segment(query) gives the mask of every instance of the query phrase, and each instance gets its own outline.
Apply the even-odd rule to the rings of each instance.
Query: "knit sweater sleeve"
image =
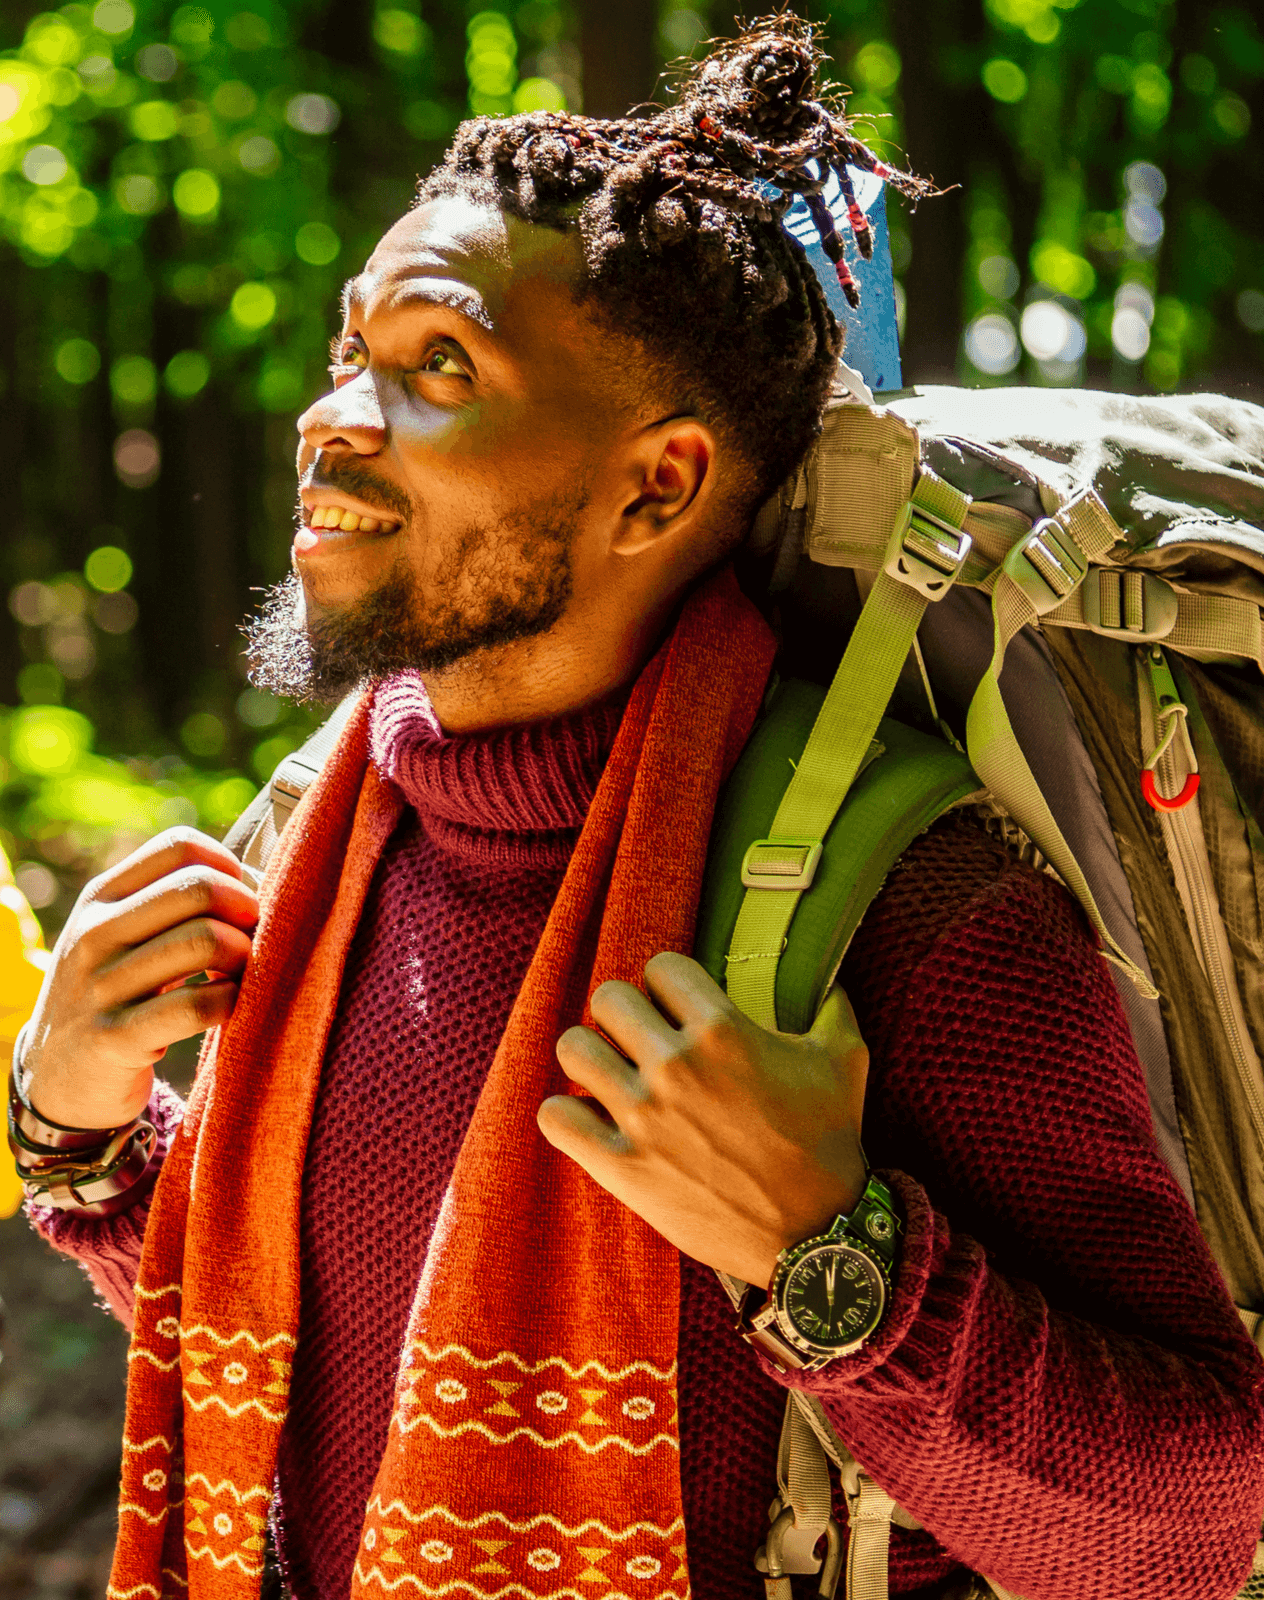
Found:
[[[864,1114],[866,1151],[899,1193],[907,1221],[890,1318],[868,1347],[800,1383],[816,1395],[858,1460],[959,1561],[1029,1600],[1228,1600],[1247,1581],[1264,1505],[1264,1366],[1242,1328],[1190,1210],[1154,1142],[1144,1081],[1115,988],[1075,905],[1059,884],[1010,860],[974,828],[941,828],[912,851],[878,903],[844,975],[874,1057]]]
[[[133,1322],[136,1277],[153,1193],[152,1187],[128,1208],[110,1217],[80,1216],[59,1208],[27,1204],[28,1215],[35,1228],[59,1251],[77,1261],[91,1280],[105,1306],[130,1332]],[[165,1156],[183,1117],[184,1104],[177,1092],[157,1078],[146,1114],[156,1127],[159,1158]]]

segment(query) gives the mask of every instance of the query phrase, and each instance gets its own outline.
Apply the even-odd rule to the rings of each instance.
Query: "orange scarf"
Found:
[[[534,1122],[539,1102],[566,1087],[553,1047],[601,980],[636,980],[658,950],[689,950],[717,787],[749,735],[773,656],[771,634],[726,568],[690,596],[671,637],[640,675],[571,861],[473,1115],[424,1265],[406,1335],[389,1438],[367,1513],[350,1592],[355,1599],[447,1594],[684,1600],[687,1588],[675,1392],[679,1278],[675,1249],[544,1141]],[[267,1519],[299,1319],[299,1201],[308,1130],[346,956],[379,858],[402,807],[367,759],[367,700],[294,815],[270,863],[253,953],[231,1022],[208,1043],[188,1109],[156,1189],[139,1275],[124,1444],[119,1538],[108,1595],[119,1600],[253,1600],[259,1593]]]

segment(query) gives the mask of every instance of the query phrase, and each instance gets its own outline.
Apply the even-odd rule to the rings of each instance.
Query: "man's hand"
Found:
[[[72,1127],[103,1128],[124,1124],[143,1110],[150,1096],[154,1066],[170,1044],[225,1021],[231,1013],[258,916],[257,896],[242,880],[240,864],[226,847],[191,829],[177,828],[160,835],[86,886],[58,939],[26,1040],[22,1066],[31,1073],[27,1093],[36,1110],[51,1121]],[[186,979],[207,971],[208,982],[186,987]]]
[[[645,969],[647,988],[661,1011],[629,983],[606,982],[592,995],[592,1015],[617,1048],[586,1027],[573,1027],[560,1038],[556,1053],[568,1076],[594,1096],[610,1117],[579,1096],[553,1096],[540,1107],[538,1123],[547,1140],[584,1167],[590,1176],[689,1256],[750,1283],[768,1284],[779,1251],[824,1228],[857,1204],[866,1183],[860,1135],[868,1057],[843,990],[834,988],[811,1032],[802,1037],[768,1032],[743,1017],[699,964],[676,953],[654,956]]]

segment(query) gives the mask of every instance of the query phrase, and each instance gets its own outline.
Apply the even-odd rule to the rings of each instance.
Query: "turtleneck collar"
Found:
[[[563,866],[568,861],[616,735],[626,701],[624,694],[583,711],[551,721],[462,736],[444,735],[418,675],[409,672],[378,685],[369,717],[371,758],[381,774],[398,787],[435,843],[448,853],[488,863],[541,868]]]

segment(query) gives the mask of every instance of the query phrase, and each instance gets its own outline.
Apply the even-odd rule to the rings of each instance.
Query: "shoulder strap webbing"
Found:
[[[1065,503],[1053,516],[1039,523],[1011,550],[996,573],[992,589],[994,655],[977,688],[967,715],[967,752],[977,773],[1029,836],[1033,838],[1079,902],[1101,940],[1103,955],[1126,972],[1139,992],[1149,998],[1158,998],[1151,980],[1126,953],[1106,925],[1084,873],[1061,832],[1016,738],[999,685],[1008,644],[1023,627],[1053,612],[1084,583],[1091,561],[1100,560],[1123,536],[1098,495],[1090,488]]]
[[[343,699],[329,717],[300,748],[284,758],[274,771],[271,779],[227,832],[223,841],[241,861],[251,882],[256,886],[261,880],[269,858],[294,808],[330,756],[359,698],[358,689]]]
[[[741,873],[746,890],[728,955],[727,987],[734,1004],[762,1027],[777,1029],[776,977],[788,929],[803,893],[811,886],[826,834],[859,770],[885,712],[927,605],[947,593],[965,561],[972,541],[961,531],[971,500],[924,468],[892,536],[887,567],[877,576],[767,837],[750,845]]]

